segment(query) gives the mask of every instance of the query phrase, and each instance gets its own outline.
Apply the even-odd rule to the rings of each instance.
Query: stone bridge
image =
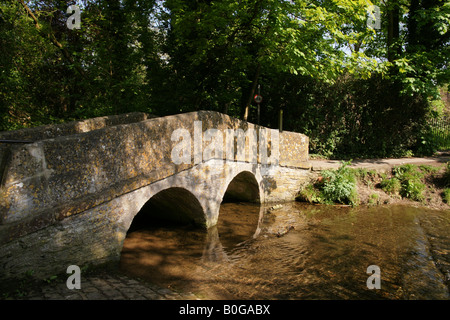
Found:
[[[19,278],[31,270],[38,279],[64,272],[69,265],[101,264],[119,259],[125,237],[135,216],[144,208],[150,209],[156,219],[167,219],[197,224],[207,228],[213,227],[218,221],[220,204],[226,199],[264,203],[293,200],[304,184],[308,182],[310,167],[308,160],[308,137],[302,134],[268,129],[215,112],[201,111],[164,117],[154,117],[141,113],[105,117],[56,125],[0,133],[0,140],[29,140],[31,143],[0,143],[0,278]]]

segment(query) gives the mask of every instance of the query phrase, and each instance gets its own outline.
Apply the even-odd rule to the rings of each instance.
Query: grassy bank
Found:
[[[449,208],[450,198],[450,163],[437,166],[408,164],[394,167],[388,173],[374,170],[349,168],[350,162],[343,162],[337,170],[322,170],[315,179],[300,192],[296,199],[299,201],[320,204],[335,204],[355,206],[360,205],[374,205],[400,203],[405,203],[445,209]]]

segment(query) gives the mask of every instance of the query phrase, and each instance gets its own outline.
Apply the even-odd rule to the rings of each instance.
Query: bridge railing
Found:
[[[428,126],[429,126],[433,144],[437,146],[439,150],[450,150],[450,119],[446,118],[436,119],[437,118],[428,120]]]

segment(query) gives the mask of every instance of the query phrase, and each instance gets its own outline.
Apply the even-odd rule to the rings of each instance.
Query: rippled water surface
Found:
[[[179,290],[189,291],[207,299],[449,299],[450,261],[450,212],[400,206],[350,208],[329,206],[314,206],[293,202],[273,211],[259,205],[239,203],[222,204],[218,226],[207,231],[176,226],[146,227],[130,233],[125,241],[121,259],[121,271]],[[366,273],[369,265],[378,265],[381,271],[381,289],[368,290],[366,282],[370,274]]]

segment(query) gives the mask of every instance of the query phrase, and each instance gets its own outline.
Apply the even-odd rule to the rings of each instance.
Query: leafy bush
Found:
[[[450,203],[450,188],[447,188],[444,190],[443,197],[444,202],[449,203]]]
[[[321,173],[324,179],[323,188],[323,192],[324,198],[328,201],[338,203],[355,205],[358,201],[356,190],[356,179],[353,171],[347,166],[350,162],[344,163],[336,170],[326,170]]]
[[[408,198],[412,200],[418,201],[422,201],[424,199],[423,192],[425,189],[425,185],[422,181],[424,174],[417,166],[410,164],[399,166],[393,168],[394,177],[400,181],[401,185],[400,193],[402,197]]]
[[[357,205],[358,203],[358,197],[356,189],[356,182],[355,171],[347,167],[350,162],[343,162],[341,166],[336,170],[326,170],[322,171],[322,176],[319,181],[304,188],[295,200],[313,203],[331,204],[335,203]]]
[[[399,180],[396,178],[394,177],[390,179],[383,179],[380,184],[383,191],[390,194],[397,195],[400,193],[401,188],[401,184]]]
[[[298,201],[313,203],[322,203],[323,201],[323,197],[320,191],[321,190],[316,189],[313,184],[309,184],[304,188],[296,198],[297,202]]]
[[[426,186],[423,182],[424,175],[427,173],[434,172],[434,168],[430,168],[425,166],[421,166],[421,170],[416,166],[412,164],[408,164],[400,166],[394,167],[392,171],[394,176],[391,179],[385,178],[381,181],[380,185],[383,191],[387,193],[396,195],[399,194],[404,198],[408,198],[415,201],[422,201],[424,198],[423,192]]]
[[[402,85],[386,79],[380,74],[375,74],[368,79],[361,79],[346,75],[333,84],[309,81],[301,77],[289,78],[292,88],[301,87],[302,91],[295,95],[297,100],[287,101],[283,100],[278,103],[285,103],[289,116],[284,118],[284,126],[287,130],[305,133],[310,137],[310,151],[333,159],[367,158],[412,156],[423,143],[420,139],[426,116],[429,109],[428,101],[420,95],[401,95]],[[280,83],[272,95],[283,90],[285,83]],[[278,112],[275,108],[272,116],[275,120]],[[298,108],[299,100],[303,108]]]
[[[424,198],[423,191],[425,190],[425,186],[422,182],[417,180],[412,179],[410,180],[405,180],[402,184],[402,186],[401,195],[406,198],[417,201],[422,201]]]
[[[422,179],[425,175],[421,172],[423,171],[418,170],[418,167],[412,164],[404,164],[406,165],[398,166],[393,168],[393,172],[395,177],[402,181],[404,180],[415,179]]]

